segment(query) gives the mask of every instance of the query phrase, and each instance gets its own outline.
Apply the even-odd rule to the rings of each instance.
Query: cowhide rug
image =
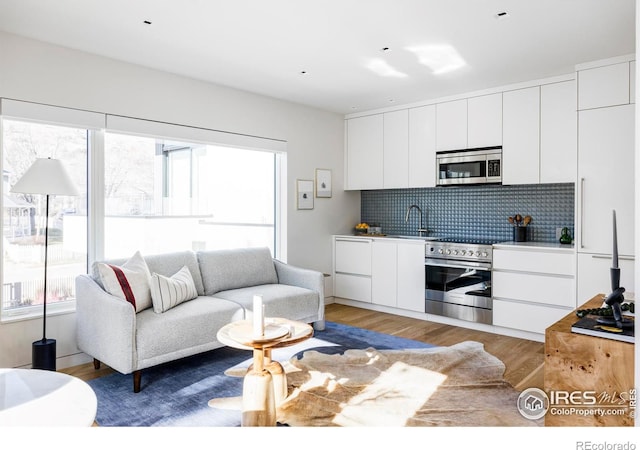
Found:
[[[481,343],[468,341],[450,347],[404,350],[347,350],[343,355],[329,355],[307,350],[300,360],[292,358],[286,365],[290,395],[278,409],[278,422],[292,426],[541,426],[544,422],[525,419],[518,411],[516,404],[519,392],[503,379],[505,367],[501,361],[485,351]]]

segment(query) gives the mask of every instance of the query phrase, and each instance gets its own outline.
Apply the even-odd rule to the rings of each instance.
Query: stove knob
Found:
[[[460,252],[462,256],[465,256],[466,254],[466,250],[461,250],[461,252]]]
[[[441,254],[443,254],[443,249],[438,249],[438,253]]]
[[[486,258],[488,255],[488,253],[487,252],[483,252],[482,254],[483,255],[481,256]]]
[[[453,252],[454,255],[457,255],[458,253],[457,249],[456,251],[455,249]]]
[[[447,255],[450,255],[451,254],[451,250],[449,249],[447,249],[446,252]]]
[[[473,256],[474,252],[473,250],[468,250],[468,252],[469,256]]]
[[[476,257],[479,257],[480,256],[480,252],[478,251],[476,251],[475,254]]]

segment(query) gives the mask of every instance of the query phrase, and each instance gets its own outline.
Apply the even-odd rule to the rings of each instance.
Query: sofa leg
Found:
[[[141,380],[141,370],[137,370],[133,372],[133,391],[134,393],[138,393],[140,392]]]
[[[95,370],[96,370],[100,369],[101,363],[99,360],[94,358],[93,361],[93,365]]]
[[[313,327],[315,331],[321,331],[325,330],[325,320],[318,320],[320,321],[313,322]]]

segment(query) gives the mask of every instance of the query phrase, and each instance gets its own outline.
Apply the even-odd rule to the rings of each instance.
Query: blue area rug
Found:
[[[250,363],[251,352],[225,347],[155,367],[143,370],[141,390],[137,395],[132,392],[132,375],[113,374],[87,381],[97,394],[98,404],[96,422],[102,427],[155,426],[239,426],[241,422],[241,411],[210,408],[207,402],[213,398],[242,396],[242,378],[226,376],[224,371],[235,366]],[[284,361],[309,349],[329,354],[343,353],[347,349],[363,349],[371,347],[381,350],[394,349],[429,348],[429,344],[339,324],[328,322],[325,331],[315,332],[314,337],[295,346],[273,350],[273,359]]]

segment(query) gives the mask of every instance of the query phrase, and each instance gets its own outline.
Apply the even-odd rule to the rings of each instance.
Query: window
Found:
[[[277,154],[272,152],[176,141],[109,132],[105,135],[105,228],[104,251],[107,258],[128,256],[139,250],[143,255],[188,249],[195,250],[258,246],[268,246],[275,255],[275,179]]]
[[[258,246],[269,246],[273,255],[286,259],[286,248],[278,236],[283,233],[286,211],[280,198],[286,165],[286,144],[282,141],[134,119],[5,99],[0,99],[0,150],[3,173],[2,267],[0,271],[3,286],[0,313],[2,320],[40,316],[42,312],[44,268],[45,196],[11,193],[11,188],[38,157],[52,157],[62,160],[81,194],[75,197],[50,196],[47,295],[50,312],[74,310],[75,277],[88,271],[88,262],[98,259],[128,257],[138,249],[143,255],[189,249],[195,250]]]
[[[54,305],[75,300],[75,275],[86,272],[87,252],[86,232],[87,226],[87,163],[89,130],[85,129],[50,125],[17,120],[4,119],[2,123],[3,175],[3,224],[2,305],[3,315],[40,314],[43,297],[45,224],[45,197],[41,195],[11,193],[11,188],[37,158],[50,157],[62,160],[68,172],[81,194],[77,197],[51,196],[49,210],[49,230],[47,303]]]

